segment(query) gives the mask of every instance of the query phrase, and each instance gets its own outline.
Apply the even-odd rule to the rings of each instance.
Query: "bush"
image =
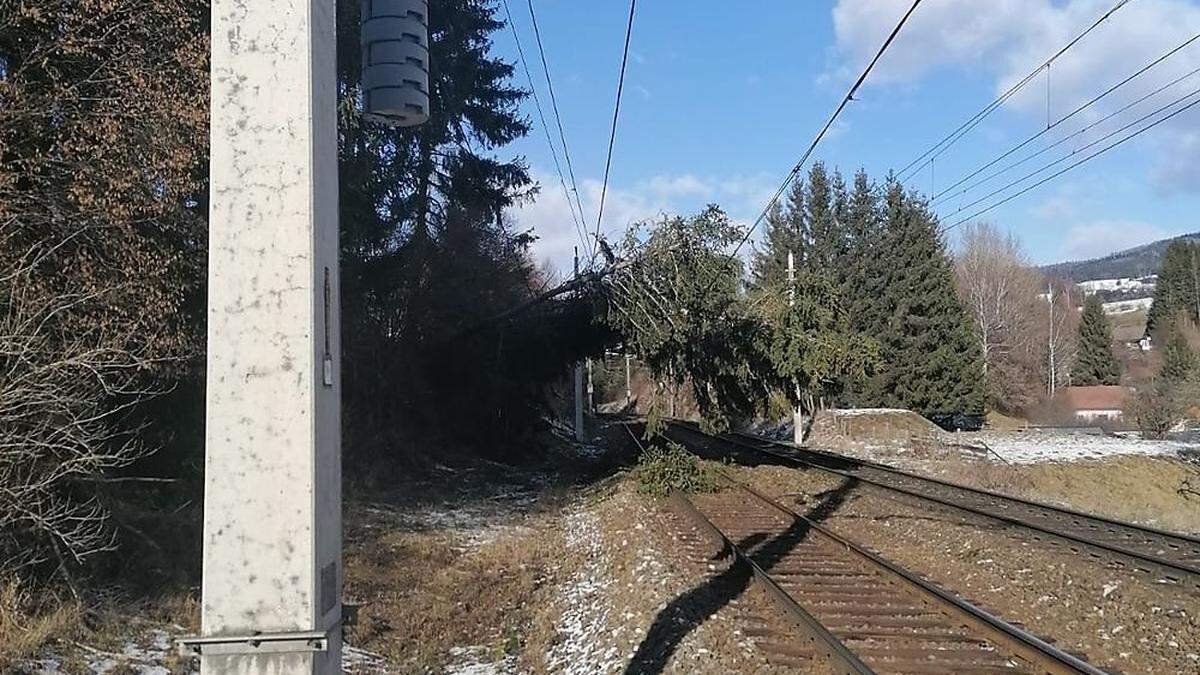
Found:
[[[634,472],[639,492],[656,496],[665,496],[675,491],[690,493],[716,492],[719,488],[719,477],[712,467],[702,465],[698,458],[680,445],[670,441],[665,447],[656,445],[651,446],[642,453]]]
[[[1164,380],[1158,380],[1149,384],[1131,397],[1126,407],[1125,416],[1140,432],[1144,439],[1163,439],[1175,424],[1182,420],[1183,412],[1180,405],[1178,392]]]

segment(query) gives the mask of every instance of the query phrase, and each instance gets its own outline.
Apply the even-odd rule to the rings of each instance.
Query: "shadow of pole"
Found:
[[[687,635],[748,588],[753,576],[745,565],[734,564],[718,575],[678,596],[659,612],[624,672],[628,675],[636,675],[661,673],[672,656]],[[837,488],[825,493],[820,502],[804,515],[808,520],[795,520],[787,530],[763,542],[759,533],[751,536],[736,544],[765,570],[769,571],[808,536],[810,529],[809,522],[820,522],[828,518],[840,508],[859,481],[853,479],[846,479]]]

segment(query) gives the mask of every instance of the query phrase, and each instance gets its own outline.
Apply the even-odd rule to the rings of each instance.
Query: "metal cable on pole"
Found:
[[[980,167],[953,184],[948,186],[932,197],[935,205],[947,195],[976,176],[1012,155],[1097,103],[1200,39],[1199,33],[1156,59],[1152,61],[1095,97],[1077,107],[1073,111],[1049,124],[1046,128],[1031,136],[1004,153]],[[1159,88],[1122,109],[1122,111],[1170,87],[1200,71],[1198,69]]]
[[[527,0],[528,8],[542,65],[556,123],[566,162],[576,205],[586,228],[586,219],[580,199],[579,192],[572,161],[559,110],[546,55],[541,36],[539,24],[534,9],[532,0]],[[590,251],[590,255],[594,256],[594,246],[589,243],[585,245],[585,251]]]
[[[923,0],[915,0],[912,5],[899,21],[870,62],[842,99],[838,106],[776,191],[727,259],[726,264],[731,263],[787,189],[803,169],[806,163],[829,130],[854,96],[920,4]],[[705,290],[706,294],[716,282],[715,277]]]
[[[941,140],[912,161],[896,174],[901,183],[911,175],[917,173],[935,159],[942,154],[1019,91],[1035,79],[1038,74],[1047,69],[1057,60],[1117,12],[1134,0],[1121,0],[1048,59],[1038,66],[1004,93]]]
[[[637,0],[631,0],[623,53],[610,136],[597,218],[595,237],[598,243],[601,233],[601,228],[613,153],[616,137],[623,91],[636,9]],[[594,263],[594,251],[588,266]]]
[[[559,178],[576,231],[581,243],[585,249],[590,251],[585,230],[586,221],[581,205],[577,215],[575,206],[578,202],[578,194],[576,190],[576,201],[573,203],[551,134],[544,113],[523,48],[522,43],[517,32],[507,0],[502,0],[510,29],[512,33],[520,60],[529,83],[531,95],[534,101],[545,137],[550,149],[556,172]],[[549,77],[547,70],[547,82]]]
[[[1200,98],[1154,122],[1122,138],[1079,160],[1059,171],[1041,180],[942,229],[940,233],[944,234],[1031,191],[1087,162],[1168,121],[1200,104]],[[1006,188],[1011,187],[1071,157],[1073,154],[1057,161],[1010,184]],[[1200,90],[1196,90],[1183,99],[1195,96]],[[1002,190],[988,196],[993,196]]]

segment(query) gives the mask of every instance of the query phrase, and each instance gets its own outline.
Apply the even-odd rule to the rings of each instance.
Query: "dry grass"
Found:
[[[1061,505],[1106,517],[1137,522],[1171,530],[1190,532],[1200,531],[1200,514],[1196,501],[1179,492],[1180,485],[1195,471],[1182,461],[1170,458],[1129,455],[1089,461],[1016,465],[948,458],[920,463],[917,470],[946,480],[1034,500]]]
[[[438,672],[452,661],[452,647],[482,646],[490,660],[520,654],[534,615],[540,591],[558,560],[560,537],[549,535],[555,524],[544,517],[516,528],[499,530],[493,540],[468,546],[461,534],[443,531],[417,532],[358,527],[349,534],[346,555],[347,595],[363,602],[358,624],[349,630],[349,643],[382,655],[405,672]],[[360,523],[371,519],[359,513],[352,518]]]
[[[76,602],[61,602],[45,599],[35,600],[32,594],[22,590],[15,581],[0,582],[0,672],[12,672],[18,662],[35,657],[42,648],[57,639],[72,639],[83,632],[83,608]]]

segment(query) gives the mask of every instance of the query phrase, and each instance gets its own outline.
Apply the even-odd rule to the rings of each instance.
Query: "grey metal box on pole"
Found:
[[[361,17],[363,113],[366,118],[392,126],[407,127],[424,123],[430,117],[428,0],[361,0]]]

